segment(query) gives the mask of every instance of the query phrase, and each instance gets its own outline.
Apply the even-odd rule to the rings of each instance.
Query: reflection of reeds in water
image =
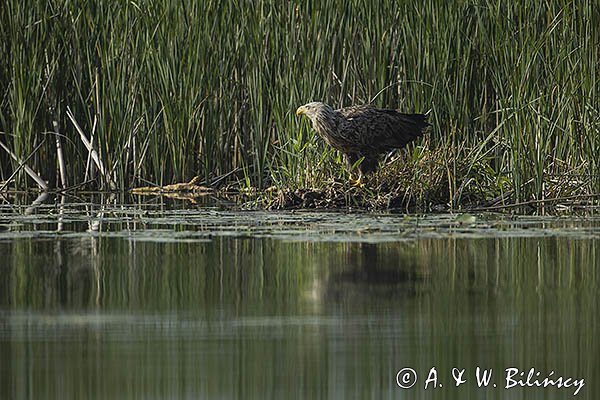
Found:
[[[0,141],[22,161],[41,143],[45,143],[27,163],[54,187],[61,187],[59,170],[71,186],[85,181],[87,168],[106,170],[92,173],[90,186],[126,188],[186,181],[197,174],[206,183],[237,169],[231,177],[248,186],[278,185],[293,188],[325,185],[332,178],[345,175],[338,157],[318,142],[309,128],[292,115],[298,105],[317,98],[338,106],[368,102],[407,111],[430,112],[433,129],[424,142],[430,150],[447,155],[440,161],[421,150],[410,153],[409,172],[420,181],[439,181],[447,201],[460,203],[466,195],[493,199],[510,191],[512,201],[600,192],[597,155],[600,151],[598,96],[600,18],[593,2],[572,3],[526,1],[522,2],[445,3],[428,0],[411,5],[394,2],[295,3],[203,1],[147,4],[140,8],[134,3],[87,4],[75,7],[69,3],[49,9],[42,3],[31,4],[10,0],[0,10],[0,48],[5,56],[0,57]],[[0,150],[3,179],[9,176],[20,164]],[[73,125],[75,120],[89,139],[93,135],[91,147],[86,148]],[[26,174],[20,173],[15,183],[19,188],[28,186]],[[417,182],[408,188],[410,197],[421,197]],[[92,166],[87,160],[93,149],[99,160]],[[61,135],[59,140],[43,140],[54,132]],[[419,163],[424,157],[432,163]]]
[[[162,242],[127,240],[120,238],[98,238],[84,234],[79,238],[57,241],[39,240],[35,252],[29,251],[30,241],[16,241],[6,267],[18,272],[20,285],[8,290],[6,300],[22,305],[46,299],[55,307],[61,299],[67,299],[68,306],[81,307],[99,296],[105,306],[119,308],[143,303],[150,307],[212,308],[222,303],[246,310],[264,303],[299,310],[305,301],[323,304],[330,302],[381,302],[396,301],[399,296],[485,296],[489,299],[510,294],[510,301],[533,301],[543,293],[577,290],[591,295],[598,282],[598,242],[590,239],[573,240],[569,237],[514,237],[479,239],[426,239],[374,244],[357,243],[283,242],[273,240],[216,238],[207,242]],[[80,292],[81,288],[92,289],[96,284],[91,275],[103,277],[102,292]],[[59,269],[64,276],[63,286],[52,285],[52,279]],[[73,300],[71,292],[77,292],[84,296]]]
[[[596,369],[598,348],[598,240],[575,240],[568,238],[427,239],[374,245],[353,243],[286,243],[274,240],[217,238],[208,243],[147,243],[114,238],[89,236],[69,239],[1,241],[0,249],[6,256],[0,287],[0,306],[28,311],[7,312],[8,337],[2,339],[12,347],[6,353],[11,366],[5,377],[23,392],[32,384],[22,376],[36,375],[35,391],[53,390],[58,379],[62,384],[60,393],[121,393],[126,390],[148,397],[167,393],[193,392],[195,397],[236,397],[230,391],[244,392],[246,398],[268,398],[274,387],[292,388],[304,398],[313,398],[315,393],[343,392],[355,387],[383,399],[396,389],[393,382],[394,371],[406,364],[426,372],[434,363],[439,371],[480,366],[501,370],[509,366],[523,367],[532,364],[540,370],[590,377]],[[474,385],[464,388],[455,398],[479,398],[482,389]],[[373,277],[387,277],[401,270],[413,276],[388,282]],[[590,379],[589,390],[597,393],[598,383]],[[313,287],[320,291],[307,298],[304,294]],[[133,377],[121,385],[125,373]]]

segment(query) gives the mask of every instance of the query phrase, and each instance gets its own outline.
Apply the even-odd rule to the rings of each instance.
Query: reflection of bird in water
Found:
[[[339,257],[332,259],[333,263],[327,265],[327,274],[320,276],[313,281],[313,285],[305,293],[307,299],[320,306],[327,304],[349,303],[362,304],[381,304],[388,301],[394,302],[414,296],[419,285],[421,285],[427,273],[415,262],[413,250],[409,245],[397,244],[392,246],[372,243],[354,243],[344,247],[345,253]]]
[[[312,121],[313,129],[330,145],[344,154],[348,163],[353,166],[360,161],[358,168],[361,175],[370,173],[376,170],[378,161],[378,156],[393,149],[400,149],[423,134],[424,130],[431,124],[427,123],[425,114],[404,114],[395,110],[375,108],[369,105],[354,106],[335,110],[328,105],[320,102],[312,102],[298,108],[295,115],[305,115]]]
[[[337,276],[337,281],[365,285],[395,285],[413,283],[417,279],[416,272],[417,267],[412,263],[402,257],[402,253],[396,252],[403,247],[397,246],[392,253],[385,253],[383,246],[371,243],[357,243],[353,248],[349,266]]]

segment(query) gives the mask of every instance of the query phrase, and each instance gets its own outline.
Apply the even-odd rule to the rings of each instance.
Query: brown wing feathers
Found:
[[[339,128],[349,131],[346,137],[359,136],[359,142],[366,147],[363,151],[367,151],[371,153],[381,153],[389,151],[396,148],[402,148],[415,139],[423,134],[424,129],[430,125],[426,121],[426,116],[422,114],[404,114],[394,110],[384,109],[377,109],[367,106],[356,106],[338,110],[346,119],[347,123],[343,125]]]

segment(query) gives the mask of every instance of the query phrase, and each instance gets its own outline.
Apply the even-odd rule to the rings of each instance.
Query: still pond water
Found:
[[[103,205],[81,202],[32,206],[0,205],[0,399],[319,399],[524,399],[598,398],[600,394],[600,313],[598,288],[600,279],[600,217],[562,218],[439,215],[421,216],[351,213],[235,211],[158,201],[147,204]],[[480,378],[491,372],[488,383],[477,381],[477,366]]]

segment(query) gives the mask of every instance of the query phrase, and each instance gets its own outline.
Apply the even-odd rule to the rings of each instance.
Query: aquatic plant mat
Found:
[[[230,210],[215,206],[190,207],[189,203],[177,200],[153,199],[141,203],[139,198],[123,199],[139,203],[119,203],[111,196],[100,196],[81,203],[76,199],[56,198],[54,202],[31,205],[0,204],[0,239],[6,240],[18,237],[42,237],[92,235],[123,237],[131,240],[173,242],[205,241],[221,236],[244,238],[270,238],[295,241],[336,241],[383,242],[424,238],[436,238],[525,237],[552,236],[582,238],[600,238],[600,214],[581,217],[516,216],[494,213],[408,215],[383,213],[314,211],[304,211]]]

